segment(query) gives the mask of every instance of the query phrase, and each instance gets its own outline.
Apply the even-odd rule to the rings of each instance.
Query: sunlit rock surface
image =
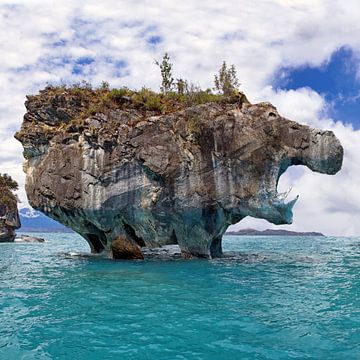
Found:
[[[333,175],[341,169],[343,154],[342,146],[332,132],[310,128],[281,117],[274,106],[268,103],[250,104],[242,94],[227,101],[192,106],[166,115],[121,107],[94,114],[80,121],[86,99],[66,91],[59,94],[46,89],[38,95],[29,97],[26,103],[27,110],[21,130],[16,136],[23,144],[24,149],[27,195],[32,206],[81,234],[89,243],[93,252],[106,254],[118,258],[142,258],[141,247],[152,248],[165,245],[178,244],[184,257],[218,257],[222,254],[221,239],[228,226],[248,216],[265,219],[275,224],[289,224],[292,220],[292,209],[297,199],[287,201],[276,192],[279,178],[290,165],[304,165],[314,171]]]

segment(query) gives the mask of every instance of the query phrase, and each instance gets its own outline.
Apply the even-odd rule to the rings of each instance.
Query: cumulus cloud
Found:
[[[25,206],[24,179],[21,166],[21,148],[12,135],[21,124],[26,94],[36,92],[47,83],[72,83],[83,79],[97,84],[106,79],[113,86],[126,85],[132,87],[148,86],[157,89],[161,79],[153,62],[168,50],[175,64],[175,75],[184,77],[204,87],[211,87],[214,74],[223,60],[236,65],[244,89],[252,101],[268,100],[274,103],[282,114],[294,120],[321,128],[329,128],[339,136],[345,148],[344,168],[340,174],[330,177],[313,174],[301,168],[283,175],[280,186],[291,185],[301,196],[295,211],[294,228],[320,231],[339,234],[360,234],[360,227],[354,219],[359,214],[357,188],[360,167],[357,154],[360,150],[359,132],[340,122],[335,122],[325,115],[328,105],[321,95],[308,88],[288,91],[272,89],[271,84],[278,68],[309,65],[320,66],[327,62],[334,51],[344,45],[351,47],[355,54],[360,54],[360,38],[354,34],[360,34],[360,3],[356,0],[260,0],[255,2],[234,0],[222,1],[186,0],[178,2],[160,0],[118,1],[24,1],[0,1],[0,169],[9,173],[19,181],[22,189],[19,194]]]

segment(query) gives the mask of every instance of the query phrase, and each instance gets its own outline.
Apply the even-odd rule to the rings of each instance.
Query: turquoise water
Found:
[[[0,244],[0,359],[227,359],[360,359],[360,238],[226,237],[224,249],[240,251],[240,255],[233,260],[113,261],[72,256],[70,252],[88,252],[88,245],[79,237],[72,234],[42,234],[49,241],[44,244]]]

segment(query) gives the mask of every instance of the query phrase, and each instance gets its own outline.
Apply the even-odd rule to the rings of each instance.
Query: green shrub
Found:
[[[6,174],[0,174],[0,189],[4,189],[4,188],[14,191],[18,189],[18,183],[14,180],[9,175],[5,173]]]
[[[162,96],[159,94],[149,89],[144,87],[140,91],[136,92],[134,92],[131,98],[133,105],[137,108],[138,108],[151,111],[159,111],[161,112],[163,108],[162,100]]]
[[[215,79],[215,89],[220,93],[214,94],[210,88],[205,90],[181,78],[177,78],[175,82],[172,73],[172,69],[173,65],[170,61],[169,55],[166,52],[161,62],[154,62],[160,67],[162,79],[161,93],[155,92],[148,88],[143,88],[139,91],[131,90],[127,87],[123,87],[116,89],[110,89],[109,83],[105,81],[101,85],[96,88],[92,88],[91,84],[85,81],[68,86],[62,84],[57,86],[48,85],[44,90],[40,91],[40,96],[44,91],[47,95],[54,96],[68,96],[65,94],[75,95],[77,103],[81,104],[79,113],[73,121],[83,120],[92,115],[99,113],[107,114],[110,110],[119,108],[124,109],[138,109],[144,111],[151,111],[164,114],[174,112],[191,106],[213,102],[218,102],[224,100],[228,102],[236,102],[238,98],[237,86],[239,85],[234,65],[228,67],[224,61]]]
[[[103,91],[109,91],[110,89],[110,87],[109,82],[105,81],[102,81],[101,85],[99,86],[98,90]]]
[[[218,72],[218,74],[214,76],[215,90],[219,91],[220,92],[225,96],[231,96],[237,91],[240,84],[238,79],[237,77],[237,73],[234,65],[231,65],[228,69],[228,67],[225,61],[224,61],[221,67]]]
[[[1,212],[5,212],[7,208],[10,211],[15,211],[17,208],[17,200],[10,190],[6,189],[2,191],[0,195],[0,206]]]
[[[132,91],[128,88],[127,87],[123,87],[119,89],[113,89],[108,93],[108,97],[116,102],[122,102],[124,97],[126,96],[130,96],[132,95]]]
[[[187,81],[180,78],[181,79],[177,79],[176,84],[177,93],[181,95],[183,95],[187,93],[188,92],[188,88],[189,86]]]
[[[18,189],[18,183],[11,178],[8,174],[0,174],[0,207],[3,213],[6,207],[9,211],[14,211],[17,207],[17,199],[12,192]]]
[[[211,93],[211,89],[203,90],[199,87],[192,84],[191,84],[187,93],[185,101],[186,101],[186,105],[189,106],[203,104],[211,102],[215,102],[219,101],[224,98],[223,97],[222,95],[216,94]]]

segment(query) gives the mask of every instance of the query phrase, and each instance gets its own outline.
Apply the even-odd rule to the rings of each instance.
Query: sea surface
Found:
[[[225,237],[224,249],[240,253],[231,259],[205,260],[180,260],[114,261],[79,255],[90,252],[87,243],[75,234],[38,234],[48,241],[42,244],[0,244],[0,360],[39,359],[187,359],[360,359],[360,238],[282,237]]]

